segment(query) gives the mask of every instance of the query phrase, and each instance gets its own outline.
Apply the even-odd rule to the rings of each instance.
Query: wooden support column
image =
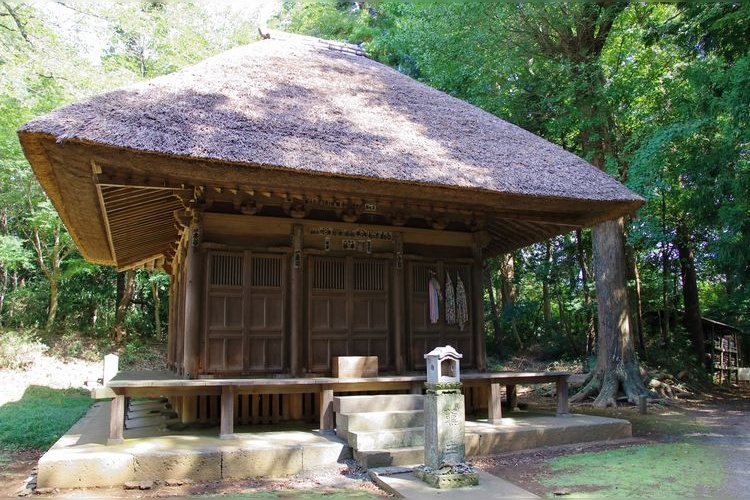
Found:
[[[125,396],[121,395],[116,395],[111,402],[110,422],[108,444],[121,444],[124,440],[125,401]]]
[[[304,286],[303,263],[303,257],[302,253],[303,245],[303,226],[298,224],[294,224],[292,238],[293,250],[291,259],[291,271],[290,286],[291,290],[290,305],[291,310],[290,325],[290,340],[289,344],[290,360],[290,369],[293,377],[297,377],[301,375],[301,354],[303,338],[303,290]]]
[[[231,439],[235,438],[234,431],[234,402],[235,396],[233,388],[230,386],[222,386],[221,396],[220,421],[220,430],[219,439]]]
[[[473,245],[472,283],[471,300],[471,306],[473,325],[474,325],[475,363],[476,369],[481,372],[485,372],[487,368],[486,353],[486,342],[484,328],[484,320],[485,322],[483,295],[483,261],[482,248],[486,245],[487,235],[483,232],[475,233],[475,241]]]
[[[202,327],[202,311],[204,256],[201,250],[202,228],[199,216],[194,216],[189,231],[186,265],[187,269],[187,277],[186,282],[183,365],[184,373],[188,378],[194,378],[198,373],[200,362],[200,354]]]
[[[175,312],[177,297],[177,278],[173,273],[170,278],[168,297],[168,310],[167,357],[167,364],[170,370],[176,366],[175,339],[176,330],[174,326],[175,322]]]
[[[394,368],[397,374],[403,374],[405,368],[404,345],[405,310],[404,297],[404,278],[403,245],[403,233],[394,233],[394,259],[392,277],[393,275],[391,293],[392,299],[393,321]],[[421,386],[419,389],[421,394]]]
[[[320,430],[334,430],[334,415],[333,406],[334,390],[325,385],[321,388],[320,395]]]
[[[492,424],[498,424],[502,422],[501,385],[498,383],[491,383],[490,388],[488,402],[488,422]]]
[[[568,386],[567,377],[568,376],[557,378],[556,384],[557,404],[557,416],[567,416],[569,413],[569,401]]]

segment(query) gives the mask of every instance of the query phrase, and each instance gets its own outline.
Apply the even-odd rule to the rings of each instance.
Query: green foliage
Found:
[[[46,450],[76,422],[84,415],[93,402],[89,395],[84,391],[77,389],[68,389],[64,390],[35,386],[30,386],[25,392],[22,399],[16,402],[7,403],[0,408],[0,449],[31,449]]]

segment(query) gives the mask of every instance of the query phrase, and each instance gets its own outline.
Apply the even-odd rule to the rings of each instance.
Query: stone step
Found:
[[[354,457],[363,468],[368,469],[380,467],[399,466],[414,466],[424,464],[424,446],[384,450],[360,451],[354,451]]]
[[[387,429],[397,429],[413,427],[419,427],[424,425],[424,414],[423,410],[407,410],[403,411],[389,411],[358,413],[340,413],[336,414],[336,434],[343,439],[348,439],[348,433],[358,431],[375,431]]]
[[[400,429],[385,429],[374,431],[349,431],[348,441],[350,446],[354,449],[361,451],[368,451],[401,448],[407,448],[420,446],[424,446],[424,427],[412,427]]]
[[[381,395],[353,396],[343,396],[334,398],[334,412],[341,413],[381,412],[385,410],[403,411],[408,410],[423,410],[424,398],[421,394],[383,394]]]

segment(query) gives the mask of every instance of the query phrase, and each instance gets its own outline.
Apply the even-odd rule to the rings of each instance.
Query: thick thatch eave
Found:
[[[587,225],[634,211],[644,201],[614,179],[567,151],[477,108],[420,83],[352,51],[342,51],[301,37],[265,40],[230,51],[179,72],[73,104],[27,123],[18,131],[22,145],[38,177],[85,256],[90,260],[124,266],[141,261],[135,254],[126,262],[120,261],[109,223],[108,205],[96,183],[97,169],[105,168],[110,175],[139,173],[141,179],[156,178],[179,190],[202,176],[231,185],[280,182],[287,177],[306,186],[327,184],[336,191],[346,187],[366,193],[401,191],[406,201],[414,194],[440,202],[447,196],[461,206],[477,205],[480,210],[527,227],[519,233],[496,226],[495,251],[505,251],[563,231],[565,227]],[[138,160],[139,154],[154,171],[143,172]],[[174,208],[166,201],[163,210]]]

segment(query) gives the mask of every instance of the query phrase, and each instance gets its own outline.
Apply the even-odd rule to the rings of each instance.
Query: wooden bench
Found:
[[[330,430],[334,428],[333,402],[334,394],[367,391],[392,391],[403,390],[421,394],[426,379],[425,375],[385,376],[362,378],[338,378],[326,377],[304,378],[225,378],[183,379],[170,372],[120,372],[107,384],[116,395],[111,404],[109,444],[123,442],[125,399],[131,397],[192,396],[214,395],[220,396],[221,415],[219,438],[232,438],[234,434],[234,412],[235,396],[247,394],[279,394],[318,393],[320,397],[320,430]],[[476,387],[489,386],[488,407],[488,419],[490,423],[499,423],[502,417],[501,408],[501,386],[505,386],[511,408],[515,407],[515,387],[519,384],[532,384],[555,383],[557,394],[557,416],[567,415],[569,407],[567,378],[571,374],[567,372],[496,372],[488,373],[463,374],[461,380],[465,387]]]

